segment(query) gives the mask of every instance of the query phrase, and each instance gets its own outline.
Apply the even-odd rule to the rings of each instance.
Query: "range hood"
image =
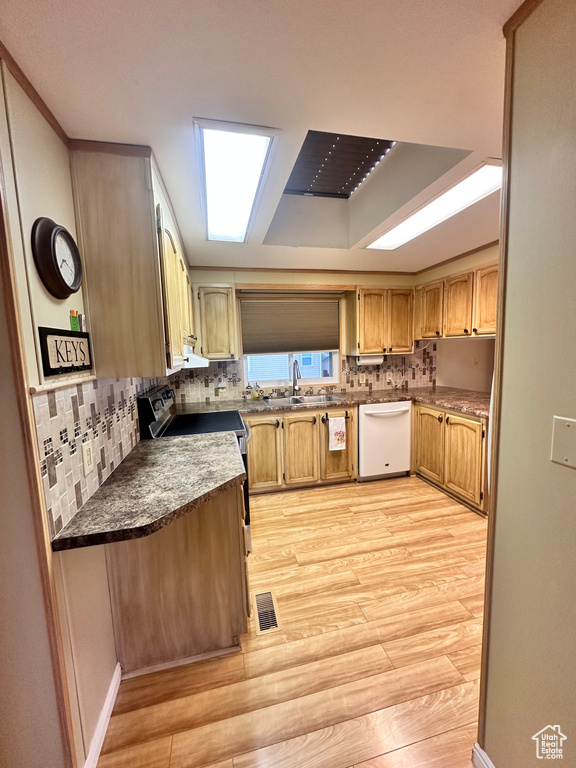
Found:
[[[182,368],[188,369],[191,368],[197,368],[208,367],[210,363],[208,359],[196,354],[195,354],[193,346],[184,345],[183,350],[183,363]]]

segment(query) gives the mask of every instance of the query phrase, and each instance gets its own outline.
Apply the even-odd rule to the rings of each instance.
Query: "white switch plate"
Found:
[[[84,471],[84,475],[86,476],[91,473],[94,469],[94,458],[92,441],[90,440],[82,444],[82,451]]]
[[[553,433],[552,442],[551,461],[572,468],[576,468],[576,419],[553,416]]]

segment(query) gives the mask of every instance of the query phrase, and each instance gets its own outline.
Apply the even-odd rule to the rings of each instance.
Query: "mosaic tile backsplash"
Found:
[[[53,536],[59,532],[137,443],[139,439],[136,396],[163,382],[161,379],[120,379],[116,380],[95,380],[64,389],[36,394],[33,399],[36,427],[40,454],[39,458],[50,528]],[[83,469],[82,443],[92,439],[96,467],[86,478]]]
[[[390,355],[385,357],[382,365],[357,367],[355,357],[342,357],[340,383],[325,385],[307,385],[300,380],[301,392],[305,394],[314,394],[327,392],[370,392],[376,390],[391,390],[396,384],[404,390],[416,387],[436,386],[436,342],[428,342],[416,341],[416,353],[408,355]],[[242,381],[242,361],[227,361],[210,364],[208,368],[192,369],[174,374],[169,380],[176,392],[176,403],[180,405],[207,402],[214,400],[239,400],[246,394]],[[272,394],[288,394],[290,387],[272,388]],[[386,383],[389,376],[393,379],[393,383]],[[217,386],[222,383],[226,384],[225,388]]]

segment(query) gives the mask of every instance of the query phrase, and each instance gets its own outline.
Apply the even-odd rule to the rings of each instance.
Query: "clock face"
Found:
[[[33,254],[38,273],[47,290],[55,297],[59,299],[64,299],[79,290],[82,283],[82,264],[79,252],[73,237],[66,229],[47,217],[41,217],[35,221],[32,231],[32,246]]]
[[[55,238],[55,247],[56,265],[66,285],[71,288],[75,285],[77,278],[77,272],[75,259],[69,244],[62,232],[58,232]]]

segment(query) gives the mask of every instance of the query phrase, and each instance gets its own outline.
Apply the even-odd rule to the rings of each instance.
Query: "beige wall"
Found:
[[[38,562],[31,531],[31,512],[23,486],[27,473],[18,450],[22,437],[21,426],[8,421],[5,428],[12,438],[0,447],[6,454],[0,462],[0,538],[3,544],[3,555],[0,559],[2,607],[0,625],[0,649],[3,664],[7,661],[6,698],[4,694],[4,677],[0,678],[0,730],[6,723],[19,732],[14,745],[0,746],[0,765],[60,768],[59,735],[50,681],[46,679],[46,632],[41,592],[37,582]],[[38,216],[47,216],[66,227],[75,237],[75,223],[68,151],[2,62],[2,88],[0,92],[0,158],[5,185],[7,211],[28,373],[27,385],[36,385],[42,380],[37,363],[36,326],[69,327],[69,310],[84,311],[81,291],[63,302],[48,295],[37,274],[31,253],[30,236],[33,223]],[[71,644],[67,651],[67,673],[73,720],[76,726],[75,748],[82,765],[112,677],[116,661],[104,560],[93,552],[80,551],[64,568],[59,601],[62,622],[70,632]],[[16,418],[8,406],[15,407],[8,393],[10,369],[4,359],[9,353],[4,348],[0,376],[3,396],[1,406],[7,410],[7,418]],[[40,754],[24,759],[2,760],[2,750],[23,749],[40,749]],[[37,678],[37,691],[29,683],[35,674]],[[0,331],[0,340],[4,341],[5,331]],[[44,710],[36,716],[36,708]]]
[[[514,70],[510,205],[503,361],[503,381],[496,506],[493,594],[491,604],[485,740],[483,746],[496,768],[528,768],[539,765],[532,736],[548,725],[559,725],[566,736],[564,766],[576,765],[576,688],[574,684],[576,627],[576,471],[550,462],[553,415],[576,418],[576,214],[576,110],[573,103],[576,78],[576,5],[573,0],[545,0],[517,31]],[[529,371],[526,360],[531,350],[541,351],[542,371]]]
[[[7,181],[13,250],[17,264],[17,279],[22,320],[25,327],[29,383],[34,386],[43,380],[36,344],[38,326],[69,328],[69,313],[72,308],[84,313],[82,290],[65,300],[58,300],[51,296],[39,278],[33,259],[31,247],[31,230],[36,217],[47,216],[65,227],[76,237],[75,220],[68,150],[3,63],[2,65],[4,89],[5,112],[0,119],[0,147],[4,173]]]
[[[455,339],[439,339],[437,343],[436,364],[437,370],[436,377],[437,385],[467,389],[484,392],[490,392],[494,365],[494,339],[484,339],[480,338],[464,339],[453,338]]]
[[[2,549],[0,560],[0,766],[8,768],[62,768],[64,762],[44,606],[33,519],[34,512],[28,482],[22,427],[18,410],[0,275],[0,421],[9,439],[0,440],[0,538]]]
[[[497,244],[480,250],[475,253],[463,257],[457,260],[449,262],[438,267],[434,267],[419,274],[415,282],[420,285],[442,279],[456,273],[479,268],[485,266],[498,263],[499,257],[499,245]]]

